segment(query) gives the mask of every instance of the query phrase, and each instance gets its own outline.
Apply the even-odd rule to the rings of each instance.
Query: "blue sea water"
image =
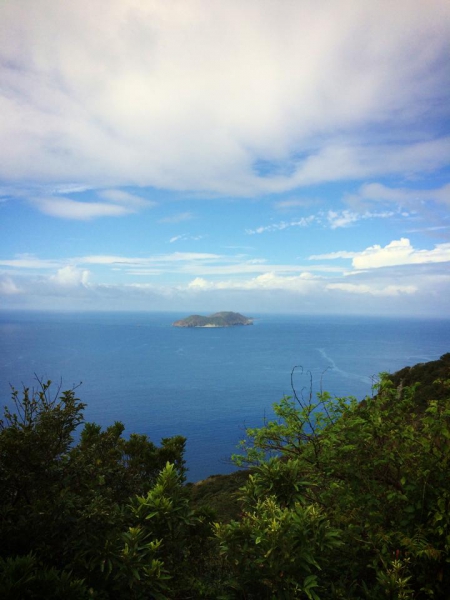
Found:
[[[33,386],[36,377],[63,383],[63,390],[83,381],[77,395],[87,404],[86,419],[106,426],[118,420],[124,423],[127,432],[145,433],[156,443],[163,437],[179,434],[188,437],[186,456],[190,480],[194,481],[216,473],[226,473],[234,470],[229,460],[246,427],[260,425],[271,413],[272,404],[291,391],[291,370],[299,364],[305,371],[296,370],[294,381],[297,393],[309,393],[310,371],[315,392],[321,387],[336,396],[352,395],[360,399],[371,393],[374,377],[381,371],[393,372],[405,366],[437,359],[450,350],[450,320],[430,319],[424,320],[329,316],[325,317],[258,315],[253,326],[218,329],[188,329],[171,327],[173,321],[187,315],[164,313],[45,313],[2,311],[0,315],[0,402],[4,405],[10,402],[10,387]]]

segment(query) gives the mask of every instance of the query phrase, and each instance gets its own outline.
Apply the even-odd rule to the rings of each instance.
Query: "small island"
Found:
[[[223,311],[224,312],[215,313],[209,316],[193,315],[181,320],[175,321],[172,325],[176,327],[195,327],[200,328],[223,327],[228,327],[249,325],[253,325],[253,319],[244,316],[239,313]]]

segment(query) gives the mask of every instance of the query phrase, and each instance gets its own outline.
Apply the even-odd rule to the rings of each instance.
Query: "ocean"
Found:
[[[254,325],[245,327],[192,329],[171,327],[172,322],[188,315],[175,313],[64,313],[0,311],[0,402],[10,405],[11,385],[17,388],[36,385],[36,377],[53,382],[65,389],[82,382],[76,393],[87,404],[85,419],[106,426],[120,420],[126,426],[125,435],[133,432],[147,434],[155,444],[163,437],[179,434],[187,438],[186,456],[189,480],[196,481],[213,474],[231,472],[234,468],[229,459],[248,426],[257,426],[272,415],[272,404],[291,392],[291,371],[296,366],[294,382],[297,393],[309,394],[310,379],[315,393],[322,388],[335,396],[354,396],[361,399],[370,394],[377,374],[383,371],[393,372],[405,366],[435,360],[450,350],[450,320],[432,319],[407,319],[331,316],[254,315]]]

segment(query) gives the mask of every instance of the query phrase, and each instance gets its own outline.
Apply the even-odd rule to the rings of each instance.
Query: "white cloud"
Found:
[[[89,265],[101,267],[108,267],[112,270],[124,270],[129,275],[147,276],[158,275],[175,276],[182,279],[191,275],[197,277],[213,276],[214,277],[237,276],[254,274],[258,275],[270,272],[285,276],[302,274],[302,278],[306,277],[305,273],[315,272],[326,273],[341,273],[347,270],[339,266],[320,265],[279,264],[269,263],[265,258],[249,258],[242,255],[231,255],[207,253],[183,252],[174,252],[166,254],[138,257],[132,257],[108,255],[93,255],[67,259],[70,264],[77,265]]]
[[[45,259],[41,259],[31,254],[19,254],[21,255],[16,255],[16,257],[12,259],[0,259],[0,265],[14,268],[23,269],[52,269],[57,268],[61,266],[62,261],[58,261]]]
[[[299,219],[288,221],[284,221],[277,223],[272,224],[265,226],[261,226],[255,229],[246,229],[245,231],[248,235],[252,235],[259,234],[267,232],[280,231],[288,228],[295,227],[306,227],[312,224],[316,220],[316,216],[312,215],[307,217],[303,217]]]
[[[2,276],[0,279],[0,295],[4,295],[9,296],[13,295],[20,294],[22,291],[12,279],[8,276]]]
[[[354,256],[352,263],[355,268],[360,269],[374,268],[406,264],[412,262],[414,251],[408,238],[402,238],[399,240],[395,240],[384,247],[377,245],[371,246]]]
[[[408,238],[402,238],[399,240],[395,240],[384,247],[377,245],[368,248],[354,257],[352,263],[356,269],[376,268],[396,265],[419,264],[445,262],[450,261],[450,243],[438,244],[431,250],[417,250],[413,248]]]
[[[390,285],[383,287],[375,287],[365,284],[334,283],[331,283],[326,286],[326,290],[338,290],[346,293],[384,297],[397,296],[403,294],[415,294],[418,290],[417,286],[409,285],[402,286],[400,285]]]
[[[294,186],[302,186],[316,184],[323,182],[342,181],[350,179],[362,179],[379,175],[383,175],[425,173],[448,165],[450,152],[450,137],[443,137],[434,140],[405,143],[389,144],[366,143],[352,142],[324,143],[316,153],[312,153],[296,167],[294,174],[288,180],[281,178],[272,180],[271,187],[274,191],[283,191]]]
[[[448,42],[450,35],[450,4],[439,0],[381,0],[372,3],[349,0],[322,3],[257,0],[140,2],[135,0],[60,2],[53,0],[16,0],[0,4],[0,47],[2,67],[0,177],[10,182],[104,188],[130,185],[231,194],[252,194],[293,189],[300,185],[393,173],[421,173],[449,163],[450,139],[437,137],[438,131],[429,115],[449,115],[444,90],[449,89]],[[64,205],[53,200],[43,208],[65,218],[90,218],[113,213],[111,207]],[[261,160],[270,165],[266,174],[258,173],[255,167]]]
[[[309,256],[309,260],[324,260],[343,259],[354,258],[358,254],[357,252],[341,251],[326,253],[322,254],[314,255]]]
[[[147,200],[135,194],[134,194],[120,190],[110,189],[112,190],[104,190],[99,192],[98,196],[107,200],[121,205],[125,207],[142,208],[146,207],[147,208],[153,207],[157,205],[157,203],[152,201]]]
[[[151,267],[158,266],[168,268],[174,265],[189,263],[197,264],[210,263],[215,263],[226,260],[230,260],[230,258],[218,254],[210,253],[180,252],[175,252],[167,254],[162,254],[140,257],[132,257],[108,255],[94,255],[79,257],[71,260],[79,264],[102,265],[108,265],[116,267],[126,266],[135,267]]]
[[[298,219],[289,221],[283,221],[264,226],[261,226],[254,229],[246,229],[245,231],[248,235],[252,235],[284,230],[293,227],[307,227],[313,224],[334,229],[347,227],[361,220],[392,217],[395,213],[391,211],[377,212],[371,212],[359,213],[348,210],[336,211],[330,210],[325,213],[323,212]]]
[[[206,236],[201,235],[197,235],[195,236],[187,234],[184,234],[176,236],[170,238],[169,243],[173,243],[179,241],[197,241],[202,239]]]
[[[216,310],[218,306],[238,305],[243,311],[262,312],[266,311],[323,312],[413,314],[419,313],[449,315],[447,298],[450,292],[450,275],[437,264],[421,266],[417,269],[394,267],[390,269],[373,269],[354,271],[351,284],[344,280],[341,273],[322,273],[319,277],[307,271],[292,272],[272,269],[273,265],[254,264],[256,269],[265,267],[265,271],[245,271],[252,266],[248,264],[226,265],[230,272],[213,269],[202,276],[203,266],[189,263],[184,282],[177,276],[174,280],[157,278],[158,283],[151,277],[158,272],[158,267],[145,273],[149,278],[139,283],[135,278],[128,283],[106,283],[106,271],[95,270],[95,281],[91,283],[89,271],[72,265],[67,265],[50,274],[26,274],[0,277],[0,290],[4,307],[55,308],[55,298],[60,308],[113,309],[165,310],[182,310],[193,312],[201,305],[203,310]],[[186,265],[178,263],[181,273]],[[113,263],[105,267],[116,268]],[[168,273],[165,266],[162,272]]]
[[[378,218],[388,218],[396,214],[392,212],[384,212],[378,213],[368,212],[361,214],[347,210],[339,211],[335,211],[329,210],[326,216],[329,225],[331,229],[334,229],[342,227],[347,227],[361,220],[364,220]]]
[[[138,265],[145,261],[145,259],[137,257],[135,258],[110,255],[89,255],[87,256],[79,257],[76,261],[80,264],[105,265]]]
[[[199,290],[214,289],[215,285],[213,283],[209,282],[205,279],[200,277],[196,277],[195,279],[191,281],[188,285],[188,288],[194,290]]]
[[[405,207],[418,209],[425,202],[430,201],[445,206],[450,206],[450,183],[439,188],[427,189],[403,188],[394,188],[378,183],[369,183],[361,186],[356,194],[348,195],[345,199],[347,203],[356,207],[365,206],[368,202],[377,203],[394,203]]]
[[[104,203],[92,202],[82,202],[64,198],[54,198],[37,198],[33,199],[33,203],[37,206],[40,211],[48,215],[65,219],[84,220],[88,220],[100,217],[118,217],[135,211],[124,206]]]
[[[69,265],[58,270],[56,274],[50,277],[50,281],[55,283],[64,287],[84,286],[88,286],[90,273],[88,270],[81,270],[75,267]]]
[[[266,272],[258,276],[248,279],[242,279],[215,281],[205,279],[201,277],[197,277],[188,284],[188,289],[196,291],[217,290],[238,290],[255,291],[282,290],[302,294],[306,294],[317,288],[319,279],[310,273],[304,272],[298,275],[290,276],[285,276],[272,272]]]
[[[89,220],[101,217],[118,217],[133,213],[145,208],[151,208],[156,206],[156,202],[149,201],[135,194],[115,189],[98,191],[97,196],[101,199],[106,200],[106,202],[81,201],[59,196],[36,196],[30,200],[40,211],[51,216],[65,219],[82,220]],[[74,193],[73,190],[69,193]]]
[[[309,256],[310,260],[328,260],[345,258],[351,258],[353,267],[357,269],[367,269],[394,266],[403,265],[450,262],[450,243],[437,244],[432,250],[419,250],[414,248],[408,238],[402,238],[399,240],[395,240],[383,247],[376,245],[371,246],[360,252],[339,251],[335,252]]]

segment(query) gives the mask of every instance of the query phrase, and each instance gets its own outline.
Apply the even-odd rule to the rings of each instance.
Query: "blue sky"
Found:
[[[400,0],[396,2],[240,0],[125,0],[62,2],[55,0],[4,0],[0,6],[0,308],[79,310],[172,310],[180,313],[230,310],[250,313],[275,312],[450,316],[450,4],[444,0]]]

